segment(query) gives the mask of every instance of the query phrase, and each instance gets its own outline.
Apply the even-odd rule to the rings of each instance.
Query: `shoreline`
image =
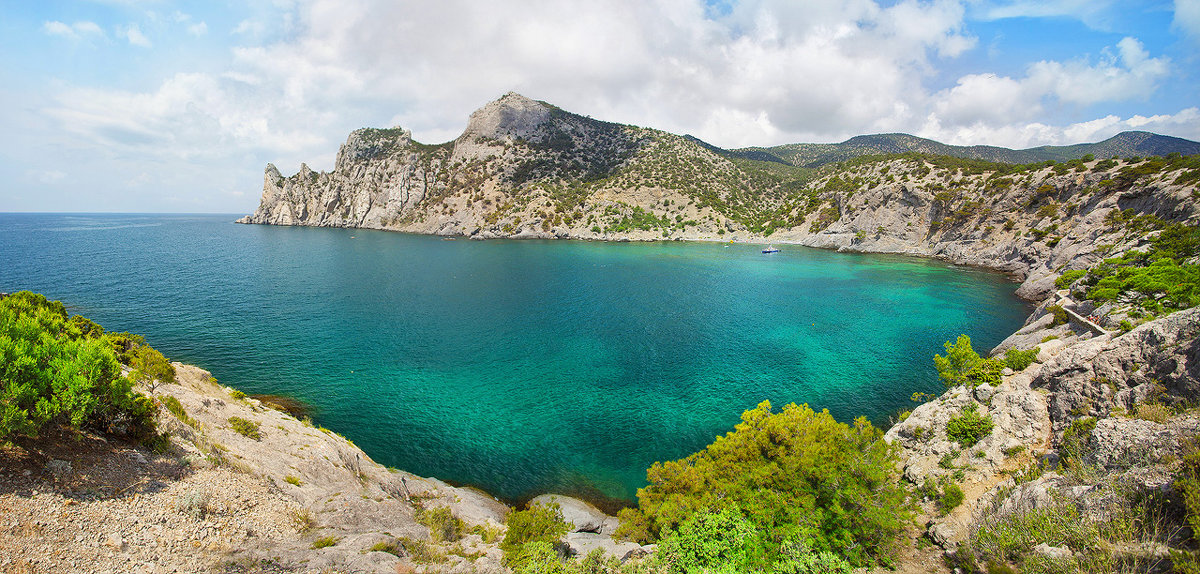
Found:
[[[767,238],[727,239],[702,237],[654,238],[625,237],[621,238],[586,237],[550,234],[546,236],[526,235],[479,237],[475,235],[430,233],[398,229],[365,227],[267,223],[244,221],[249,215],[232,222],[236,224],[281,227],[377,231],[381,232],[444,239],[478,241],[572,241],[606,243],[698,243],[750,245],[755,244],[769,244],[784,245],[850,254],[877,255],[890,255],[943,262],[956,266],[1003,274],[1012,281],[1019,284],[1026,280],[1030,274],[981,263],[958,261],[948,256],[935,253],[927,253],[916,250],[903,251],[895,250],[853,249],[842,246],[838,247],[806,244],[798,238],[773,240]],[[1017,297],[1034,304],[1045,297],[1026,295],[1018,293]]]

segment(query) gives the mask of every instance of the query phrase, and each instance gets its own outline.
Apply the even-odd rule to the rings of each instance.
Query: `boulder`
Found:
[[[1046,543],[1041,543],[1033,548],[1033,552],[1055,561],[1062,560],[1068,560],[1073,557],[1073,553],[1068,547],[1052,546]]]
[[[588,532],[570,532],[565,537],[565,541],[572,555],[584,556],[597,549],[601,549],[607,554],[619,559],[623,559],[631,554],[636,555],[640,552],[644,552],[639,544],[627,541],[616,541],[610,535]]]
[[[530,503],[531,505],[538,504],[546,505],[555,504],[559,506],[563,519],[569,526],[571,532],[580,532],[601,533],[606,530],[606,525],[610,530],[605,534],[610,534],[615,530],[614,519],[587,502],[567,496],[554,494],[545,494],[534,498]]]

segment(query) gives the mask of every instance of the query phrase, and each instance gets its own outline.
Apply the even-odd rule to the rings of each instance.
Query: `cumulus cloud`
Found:
[[[284,152],[305,148],[321,141],[312,135],[270,127],[272,117],[262,115],[261,110],[250,104],[249,94],[239,90],[236,82],[199,73],[181,73],[173,76],[152,93],[117,92],[92,89],[74,89],[60,95],[56,106],[45,110],[70,132],[104,145],[135,149],[151,155],[168,154],[182,160],[225,155],[228,149],[268,149]]]
[[[700,0],[653,0],[631,3],[612,0],[395,2],[380,0],[302,0],[275,4],[282,10],[243,20],[232,31],[239,40],[225,69],[214,73],[179,73],[146,93],[81,88],[62,93],[49,113],[78,137],[157,155],[212,157],[253,150],[277,155],[281,169],[307,158],[315,168],[330,168],[337,145],[349,130],[366,125],[400,124],[425,142],[447,141],[460,133],[470,112],[511,89],[595,117],[691,134],[725,147],[808,141],[833,141],[863,133],[903,131],[934,135],[959,143],[1049,143],[1091,130],[1096,133],[1138,120],[1124,117],[1093,128],[1083,125],[1057,126],[1045,119],[1049,110],[1147,97],[1169,76],[1171,61],[1151,54],[1134,38],[1123,39],[1098,58],[1036,62],[1015,76],[984,72],[965,73],[945,89],[930,89],[944,64],[976,48],[966,18],[978,5],[954,0],[810,0],[744,0],[713,10]],[[1010,18],[1034,5],[1011,1],[993,16]],[[1182,125],[1191,120],[1185,114],[1171,121],[1154,125]],[[1076,5],[1064,0],[1049,5],[1060,12]],[[176,22],[200,26],[190,16],[176,14]]]
[[[933,117],[916,134],[950,144],[971,145],[982,142],[1019,149],[1047,145],[1064,145],[1100,141],[1124,131],[1136,130],[1167,134],[1193,140],[1200,140],[1200,108],[1191,107],[1172,114],[1164,114],[1149,116],[1135,115],[1124,118],[1113,114],[1093,120],[1063,125],[1051,125],[1039,122],[1017,123],[1003,125],[981,123],[948,127],[940,125]]]
[[[963,75],[954,86],[933,95],[931,112],[922,129],[930,133],[950,133],[960,140],[965,136],[984,136],[995,139],[974,140],[1006,145],[1000,142],[1050,141],[1063,132],[1055,132],[1041,123],[1026,123],[1041,115],[1048,102],[1080,106],[1103,102],[1134,100],[1150,96],[1169,75],[1171,62],[1165,57],[1151,58],[1140,42],[1128,36],[1117,43],[1115,54],[1110,50],[1102,61],[1094,63],[1084,60],[1066,62],[1042,61],[1030,65],[1024,78],[1015,78],[990,74]]]

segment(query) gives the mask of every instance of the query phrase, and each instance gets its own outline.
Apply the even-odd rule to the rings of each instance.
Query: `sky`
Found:
[[[1126,130],[1142,130],[1200,141],[1200,0],[448,0],[417,2],[402,0],[0,0],[0,170],[7,174],[0,186],[0,211],[159,212],[250,213],[259,204],[264,166],[270,161],[290,175],[304,162],[316,170],[331,170],[338,147],[353,128],[402,126],[417,140],[436,144],[459,136],[471,112],[511,90],[598,119],[691,134],[721,147],[840,141],[859,134],[904,132],[959,145],[986,144],[1017,148],[1099,141]]]

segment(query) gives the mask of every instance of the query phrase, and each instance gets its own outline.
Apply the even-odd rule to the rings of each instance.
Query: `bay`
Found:
[[[111,330],[139,333],[170,358],[206,368],[223,383],[250,393],[291,395],[315,406],[314,422],[344,434],[382,464],[478,487],[512,501],[552,490],[617,504],[633,499],[651,462],[687,456],[733,428],[742,412],[762,401],[807,403],[846,422],[861,414],[881,424],[899,409],[912,407],[911,394],[941,389],[930,358],[961,333],[969,333],[977,350],[986,350],[1020,327],[1030,307],[1014,296],[1016,285],[996,273],[910,257],[848,254],[789,246],[765,256],[756,245],[709,243],[610,243],[567,241],[469,241],[364,230],[236,225],[232,215],[0,214],[0,291],[31,290],[56,299]]]

